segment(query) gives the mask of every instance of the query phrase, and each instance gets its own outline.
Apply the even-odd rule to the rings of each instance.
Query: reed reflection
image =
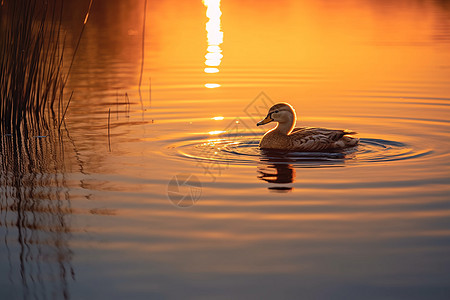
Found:
[[[0,230],[3,236],[0,245],[1,250],[6,253],[9,267],[9,279],[13,288],[18,286],[23,299],[33,298],[44,299],[54,298],[61,299],[69,299],[69,282],[74,279],[75,274],[71,263],[72,252],[69,246],[69,240],[71,235],[70,218],[72,212],[69,201],[69,195],[64,174],[63,151],[63,145],[55,131],[50,131],[44,136],[38,136],[37,132],[30,128],[22,133],[1,136],[0,150],[2,165],[0,172]]]
[[[210,20],[206,23],[207,41],[208,45],[205,64],[206,65],[205,70],[204,68],[205,73],[218,73],[220,64],[223,57],[222,50],[220,46],[223,42],[223,33],[221,30],[221,17],[222,13],[220,9],[220,0],[203,0],[203,3],[206,7],[206,15]],[[220,84],[214,83],[206,83],[205,87],[209,88],[213,88],[220,87]]]

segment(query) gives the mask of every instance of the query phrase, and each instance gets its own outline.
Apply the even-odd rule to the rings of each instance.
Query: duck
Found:
[[[277,126],[265,133],[259,144],[260,149],[308,152],[320,152],[338,150],[342,150],[357,146],[360,139],[350,136],[357,133],[348,129],[340,130],[321,128],[305,127],[295,128],[297,118],[295,110],[289,103],[282,102],[274,105],[270,108],[266,117],[255,125],[260,126],[273,122],[277,122]]]

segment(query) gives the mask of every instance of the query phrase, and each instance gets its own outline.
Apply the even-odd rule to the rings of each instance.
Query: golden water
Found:
[[[0,288],[11,299],[48,297],[82,299],[180,299],[275,299],[447,299],[450,292],[450,175],[450,4],[446,1],[204,1],[149,1],[147,8],[143,70],[140,90],[142,27],[144,1],[95,1],[67,88],[75,91],[63,132],[63,157],[39,154],[43,165],[51,165],[55,158],[65,166],[41,168],[36,177],[21,173],[24,188],[32,190],[25,201],[57,201],[57,210],[40,211],[26,210],[35,219],[35,227],[6,223],[15,217],[14,210],[2,211],[1,275]],[[302,153],[278,154],[260,152],[257,141],[271,125],[256,127],[256,122],[263,118],[271,104],[282,101],[291,103],[299,113],[297,125],[357,130],[361,145],[345,153],[306,154]],[[85,6],[68,3],[67,28],[77,28]],[[11,182],[2,187],[3,204],[15,198]],[[176,188],[176,180],[193,184]],[[110,114],[110,135],[108,143],[108,109]],[[18,238],[20,234],[33,237],[29,240]],[[1,174],[5,181],[13,175]]]

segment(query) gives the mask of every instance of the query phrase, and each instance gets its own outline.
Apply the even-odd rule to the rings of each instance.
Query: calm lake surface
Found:
[[[42,131],[27,142],[28,155],[20,156],[20,167],[4,167],[16,160],[2,153],[1,194],[0,289],[4,299],[429,299],[450,299],[450,1],[388,1],[362,0],[346,1],[148,1],[144,42],[142,46],[144,1],[94,1],[66,91],[74,93],[61,134]],[[298,116],[297,125],[357,130],[361,143],[357,148],[341,153],[265,153],[258,149],[258,141],[273,124],[255,127],[273,103],[284,101],[295,106]],[[90,1],[70,1],[66,7],[67,53],[73,52]]]

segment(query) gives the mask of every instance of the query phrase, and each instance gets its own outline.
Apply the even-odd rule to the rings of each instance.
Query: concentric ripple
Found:
[[[431,154],[433,150],[425,149],[416,149],[411,145],[402,142],[383,139],[367,138],[361,138],[359,145],[342,151],[326,152],[306,152],[263,150],[258,146],[261,136],[252,134],[244,134],[237,136],[223,134],[210,139],[206,136],[202,136],[196,139],[184,140],[180,140],[169,147],[174,149],[174,155],[180,158],[238,165],[252,165],[256,163],[287,163],[299,167],[315,167],[338,166],[350,163],[353,164],[364,164],[382,162],[409,160],[419,158]]]

